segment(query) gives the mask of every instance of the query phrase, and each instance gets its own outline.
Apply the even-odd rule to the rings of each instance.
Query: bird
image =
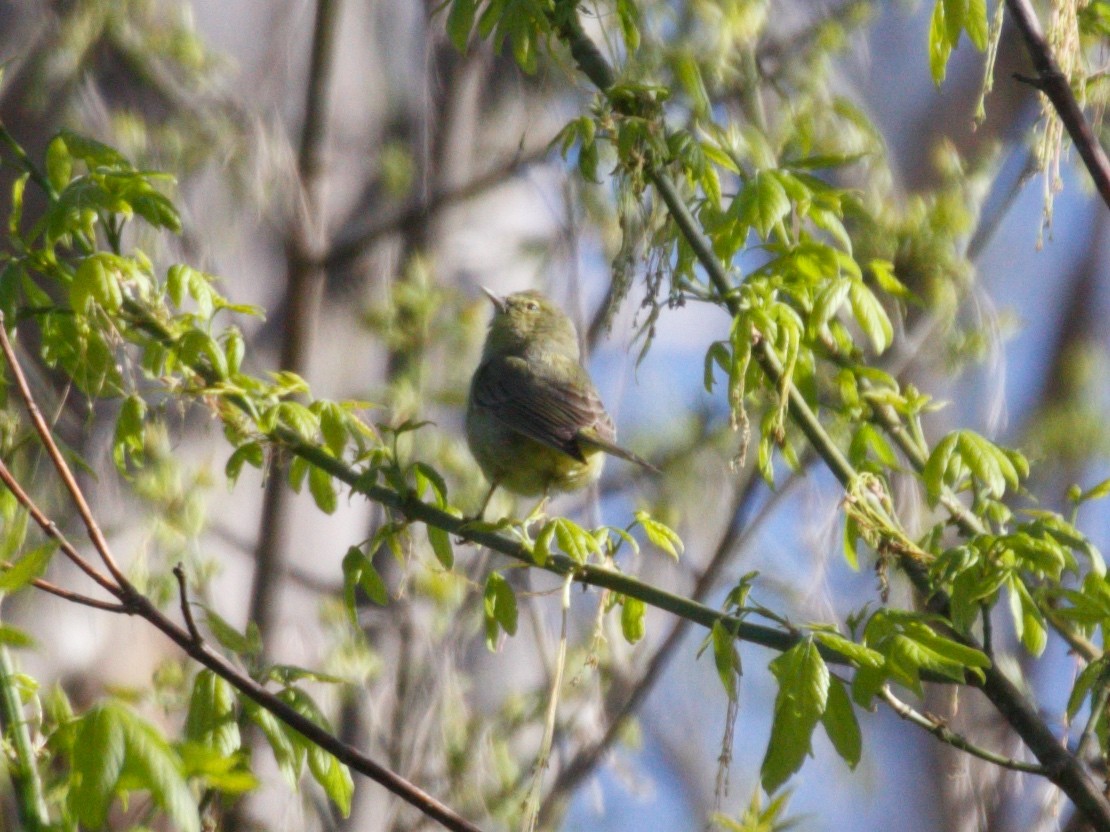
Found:
[[[528,290],[502,296],[482,287],[495,308],[480,360],[469,389],[465,424],[468,446],[491,487],[475,517],[481,519],[498,486],[520,496],[532,496],[580,490],[599,478],[606,453],[659,473],[658,467],[616,443],[616,429],[587,370],[582,365],[578,338],[574,323],[557,305],[539,291]]]

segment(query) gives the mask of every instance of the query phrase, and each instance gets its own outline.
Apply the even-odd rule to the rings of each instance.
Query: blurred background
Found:
[[[655,267],[624,247],[611,186],[586,183],[550,142],[593,94],[565,56],[528,74],[481,42],[462,55],[448,43],[438,4],[384,0],[194,0],[25,0],[0,4],[0,119],[36,159],[63,125],[114,144],[141,165],[174,173],[185,229],[178,241],[148,241],[159,267],[181,260],[213,273],[231,300],[263,307],[266,317],[245,320],[250,370],[293,369],[318,396],[368,401],[371,421],[433,420],[405,438],[407,451],[444,471],[454,505],[472,512],[486,488],[462,441],[462,410],[490,311],[479,285],[501,292],[540,287],[573,314],[591,354],[589,365],[625,443],[665,468],[657,479],[612,460],[597,492],[555,499],[550,511],[622,527],[640,506],[675,526],[687,548],[677,564],[655,549],[622,556],[622,567],[653,583],[716,605],[745,572],[760,571],[752,598],[796,621],[839,620],[879,596],[875,574],[850,570],[841,556],[840,487],[819,465],[780,470],[771,491],[748,460],[733,471],[741,440],[730,429],[723,391],[705,392],[701,364],[710,341],[728,336],[729,320],[693,302],[652,317],[640,302]],[[1035,175],[1039,102],[1011,73],[1029,71],[1017,33],[1003,29],[985,121],[974,121],[985,58],[963,43],[940,89],[930,81],[926,43],[931,4],[876,2],[643,2],[659,22],[644,38],[713,57],[715,25],[749,47],[764,85],[792,84],[793,62],[819,45],[822,90],[861,114],[860,146],[874,155],[857,187],[887,204],[899,275],[928,301],[910,313],[886,365],[948,406],[926,420],[930,440],[962,425],[1024,450],[1034,462],[1030,500],[1060,510],[1069,484],[1090,485],[1108,476],[1107,210],[1066,157],[1047,223],[1044,175]],[[340,735],[474,819],[512,815],[531,776],[559,632],[558,582],[548,575],[508,569],[522,602],[520,632],[492,654],[484,646],[480,594],[486,572],[506,564],[475,548],[458,547],[456,572],[444,573],[426,553],[376,559],[395,600],[362,608],[360,634],[348,632],[340,601],[341,561],[347,546],[369,538],[385,518],[362,499],[343,500],[332,517],[250,468],[229,493],[221,475],[230,449],[201,412],[172,412],[156,460],[131,483],[120,482],[107,457],[111,421],[58,390],[62,434],[91,461],[98,512],[133,572],[173,599],[167,568],[185,558],[204,602],[237,627],[258,622],[270,660],[321,668],[355,683],[318,689]],[[649,610],[647,637],[632,649],[609,620],[597,629],[598,594],[574,591],[570,659],[540,826],[568,830],[697,830],[715,810],[735,816],[756,791],[775,688],[764,649],[743,646],[744,670],[726,795],[717,778],[728,705],[710,656],[698,656],[704,633]],[[864,759],[850,772],[822,736],[792,786],[789,814],[811,830],[1028,830],[1057,828],[1068,820],[1057,795],[1040,781],[972,762],[886,711],[862,715]],[[150,715],[166,714],[183,661],[145,625],[25,593],[5,612],[43,645],[21,662],[43,684],[59,679],[78,701],[110,691],[148,691]],[[263,763],[264,782],[226,828],[408,830],[430,825],[374,784],[358,781],[352,818],[334,818],[311,785],[295,791]],[[936,688],[920,706],[1005,754],[1023,756],[1017,741],[974,696]],[[1031,681],[1045,714],[1057,728],[1077,668],[1063,645],[1052,640]],[[1086,507],[1079,524],[1103,550],[1110,530],[1104,508]],[[712,92],[724,109],[739,94],[723,71]],[[616,22],[587,4],[582,11],[595,35]],[[511,498],[498,496],[490,514],[513,512]],[[3,170],[0,193],[9,193],[13,171]],[[913,518],[917,494],[899,495]]]

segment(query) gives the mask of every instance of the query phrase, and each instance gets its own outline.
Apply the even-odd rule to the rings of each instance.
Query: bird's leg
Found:
[[[473,526],[484,523],[484,513],[494,493],[498,487],[500,481],[494,481],[491,485],[482,502],[477,512],[471,515],[462,518],[463,521],[459,531],[463,531]],[[463,537],[458,537],[455,542],[460,545],[468,541]]]
[[[484,517],[484,513],[487,508],[490,501],[499,484],[499,480],[494,480],[491,485],[482,502],[480,507],[476,513],[470,517],[466,518],[466,522],[481,522]]]

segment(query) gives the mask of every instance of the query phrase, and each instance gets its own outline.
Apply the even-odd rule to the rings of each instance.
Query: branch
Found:
[[[190,656],[222,677],[243,694],[257,703],[308,739],[357,771],[380,784],[447,828],[461,832],[481,832],[481,830],[411,783],[309,720],[251,678],[243,674],[220,656],[209,651],[199,634],[186,607],[186,597],[181,595],[188,629],[183,628],[168,619],[147,597],[132,591],[126,604],[111,605],[71,594],[36,580],[35,585],[61,597],[120,614],[137,615],[154,625]],[[20,488],[15,494],[20,503],[34,516],[41,513]],[[46,531],[57,529],[51,520],[39,523]]]
[[[1006,0],[1006,6],[1021,34],[1037,74],[1035,80],[1016,76],[1018,80],[1030,83],[1047,96],[1068,132],[1105,203],[1110,207],[1110,161],[1094,134],[1073,93],[1068,79],[1061,70],[1046,41],[1038,19],[1029,0]]]
[[[35,402],[26,379],[7,334],[3,314],[0,310],[0,348],[11,369],[16,384],[33,424],[69,494],[86,528],[88,536],[117,585],[115,590],[88,569],[84,571],[123,600],[129,595],[136,592],[112,556],[102,532],[95,520],[76,480],[53,438],[52,433]]]
[[[106,576],[101,573],[79,554],[75,548],[52,521],[42,512],[10,472],[3,460],[0,460],[0,480],[24,507],[35,522],[46,535],[57,542],[64,555],[103,588],[117,597],[122,597],[119,588]],[[3,333],[3,315],[0,311],[0,333]]]
[[[0,727],[4,738],[9,745],[7,769],[11,779],[20,823],[27,832],[47,832],[51,827],[48,808],[45,801],[43,785],[36,760],[34,749],[19,693],[16,689],[15,673],[7,646],[0,644]]]
[[[323,209],[323,156],[326,139],[326,112],[333,60],[334,38],[338,20],[340,0],[317,0],[303,123],[297,162],[298,201],[286,241],[287,282],[279,369],[302,374],[308,360],[323,294],[325,270],[316,264],[324,248],[325,222],[320,215]],[[255,622],[263,636],[271,632],[278,613],[277,593],[285,567],[287,541],[289,537],[289,492],[279,471],[274,470],[266,483],[255,555],[255,565],[248,616]]]
[[[891,692],[885,684],[878,694],[898,716],[922,728],[935,736],[946,744],[986,761],[1007,769],[1020,772],[1048,776],[1048,770],[1042,766],[1012,759],[988,750],[974,744],[961,735],[952,731],[937,718],[920,713]]]
[[[44,590],[76,602],[121,614],[137,615],[154,625],[190,656],[222,677],[241,693],[259,704],[309,740],[352,768],[378,783],[448,829],[458,832],[482,832],[477,827],[415,785],[315,724],[216,654],[210,652],[199,636],[182,594],[183,611],[189,628],[185,629],[171,621],[145,596],[128,583],[116,586],[87,562],[57,528],[56,524],[41,511],[0,459],[0,479],[48,536],[57,541],[68,558],[124,603],[112,605],[62,590],[42,581],[34,582]],[[107,542],[90,512],[85,498],[59,451],[26,386],[26,381],[7,336],[2,315],[0,311],[0,345],[16,379],[28,410],[59,474],[66,483],[73,501],[82,513],[91,540],[105,564],[117,564]]]
[[[519,153],[501,164],[457,187],[435,191],[425,198],[413,201],[408,205],[384,217],[372,220],[362,228],[352,233],[348,239],[336,242],[316,264],[330,270],[345,266],[357,258],[382,237],[397,231],[402,227],[447,206],[472,199],[501,184],[518,171],[544,159],[551,152],[547,144],[524,154]]]

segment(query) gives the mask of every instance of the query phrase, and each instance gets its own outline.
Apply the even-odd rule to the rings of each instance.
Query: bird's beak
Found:
[[[503,313],[506,309],[505,299],[484,286],[480,286],[481,289],[487,296],[493,304],[497,311]]]

